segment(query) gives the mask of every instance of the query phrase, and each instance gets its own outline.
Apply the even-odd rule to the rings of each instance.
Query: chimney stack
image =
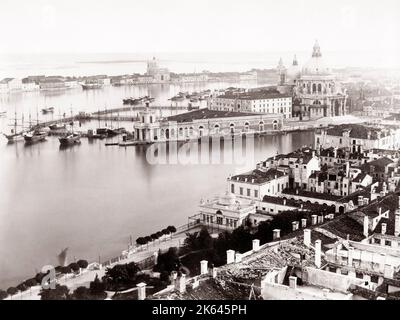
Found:
[[[363,201],[363,197],[364,196],[360,195],[358,197],[358,206],[363,206],[364,205]]]
[[[321,240],[316,240],[315,243],[315,264],[317,268],[320,268],[321,266]]]
[[[363,227],[363,235],[366,237],[368,237],[369,233],[369,220],[367,216],[364,216]]]
[[[312,225],[316,225],[317,223],[317,215],[311,215],[312,221]]]
[[[305,228],[307,225],[307,219],[303,218],[302,220],[301,218],[301,222],[302,228]]]
[[[235,255],[235,263],[238,263],[242,261],[242,254],[238,252],[236,252]]]
[[[227,255],[227,264],[230,264],[235,262],[235,251],[233,250],[228,250],[226,251]]]
[[[208,262],[207,260],[203,260],[201,261],[200,262],[200,274],[203,275],[208,274]]]
[[[283,199],[283,204],[285,207],[286,203],[286,199]]]
[[[273,240],[277,240],[280,239],[280,229],[274,229],[273,232]]]
[[[260,247],[260,240],[256,239],[255,238],[252,242],[252,250],[254,251],[258,251]]]
[[[297,287],[297,277],[293,276],[290,276],[289,279],[289,287],[292,289],[296,289]]]
[[[297,221],[293,221],[292,224],[292,231],[294,231],[298,230],[299,224],[299,222]]]
[[[186,275],[184,274],[182,274],[178,281],[179,287],[179,292],[182,294],[186,292]]]
[[[304,246],[305,244],[308,248],[311,244],[311,230],[309,229],[304,229]]]
[[[381,233],[382,235],[386,234],[387,224],[386,223],[382,223],[381,226]]]
[[[395,227],[394,234],[395,236],[399,236],[400,234],[400,209],[396,209],[395,212]]]
[[[142,282],[136,285],[138,293],[138,300],[145,300],[146,296],[146,283]]]
[[[349,247],[348,252],[348,266],[352,266],[353,264],[354,249],[353,247]]]

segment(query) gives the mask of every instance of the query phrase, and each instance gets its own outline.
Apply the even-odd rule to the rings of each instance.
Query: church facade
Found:
[[[346,91],[329,68],[325,65],[318,42],[316,42],[313,48],[312,56],[301,70],[295,57],[292,65],[289,69],[284,67],[282,60],[280,60],[278,67],[279,81],[278,88],[290,88],[293,95],[294,106],[299,108],[300,119],[306,118],[311,120],[326,117],[342,116],[348,114],[346,103],[347,99]]]

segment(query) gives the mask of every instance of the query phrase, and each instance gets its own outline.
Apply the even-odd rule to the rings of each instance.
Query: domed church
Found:
[[[347,95],[345,90],[337,80],[334,75],[324,62],[318,41],[314,45],[311,58],[300,71],[296,57],[294,58],[292,66],[288,69],[284,67],[281,59],[278,66],[279,80],[278,87],[287,86],[293,87],[293,101],[295,101],[301,106],[301,119],[305,117],[311,119],[316,119],[324,117],[339,116],[348,114],[346,103]]]

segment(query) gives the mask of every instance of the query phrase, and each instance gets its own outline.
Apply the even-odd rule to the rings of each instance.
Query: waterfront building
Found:
[[[61,77],[46,77],[46,78],[39,81],[40,90],[49,91],[65,90],[66,89],[66,85],[64,79]]]
[[[21,79],[13,78],[6,78],[0,81],[0,92],[3,93],[9,93],[19,91],[23,90],[22,89],[22,81]]]
[[[197,221],[202,225],[212,229],[233,230],[242,225],[244,225],[246,220],[250,214],[255,212],[255,202],[245,199],[240,199],[230,192],[226,192],[224,195],[211,199],[205,200],[201,200],[199,207],[199,214],[196,215],[189,218],[188,220]]]
[[[315,145],[316,149],[333,147],[344,148],[353,153],[361,153],[365,150],[370,149],[396,149],[400,147],[400,127],[388,126],[383,127],[377,126],[368,126],[360,124],[344,124],[325,129],[319,129],[315,134]]]
[[[305,64],[300,73],[296,56],[290,69],[285,68],[281,59],[277,68],[279,76],[278,87],[279,91],[293,91],[293,100],[296,101],[301,109],[301,118],[305,117],[309,119],[316,119],[324,117],[339,116],[346,115],[348,112],[346,104],[347,96],[346,91],[336,79],[335,75],[331,71],[326,65],[323,59],[319,44],[316,42],[313,48],[312,56],[309,61]]]
[[[251,133],[257,134],[279,130],[282,126],[282,117],[279,115],[271,115],[247,113],[235,112],[228,112],[205,109],[201,109],[164,118],[158,118],[155,111],[147,108],[139,113],[139,122],[135,123],[134,128],[135,136],[137,140],[146,142],[167,141],[183,141],[193,139],[197,139],[206,136],[224,136]]]
[[[153,57],[153,59],[148,61],[147,64],[147,71],[145,75],[151,77],[153,83],[160,83],[169,82],[170,80],[170,73],[168,69],[166,68],[160,68],[157,61],[155,57]]]
[[[233,176],[228,178],[228,183],[231,193],[240,197],[257,200],[261,200],[265,195],[272,196],[279,196],[282,191],[289,186],[289,175],[285,172],[273,168],[267,169],[259,168],[246,173]]]
[[[288,94],[282,94],[275,90],[258,90],[256,91],[238,92],[232,91],[228,91],[221,95],[212,98],[209,102],[209,108],[212,110],[226,111],[245,112],[272,114],[282,114],[284,119],[289,119],[292,115],[292,97]]]
[[[179,82],[186,83],[204,82],[208,82],[209,78],[207,73],[186,73],[184,74],[179,74],[178,79]]]
[[[257,71],[248,71],[250,72],[241,73],[239,76],[239,81],[244,82],[249,81],[253,82],[257,81]]]
[[[25,79],[22,79],[22,91],[29,92],[33,91],[40,90],[40,88],[38,84],[34,81],[27,78],[23,78]]]

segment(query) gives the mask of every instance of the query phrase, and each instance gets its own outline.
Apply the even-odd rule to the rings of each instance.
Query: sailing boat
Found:
[[[50,130],[57,131],[55,130],[59,130],[66,129],[66,125],[63,123],[59,123],[57,122],[49,125]],[[63,118],[62,117],[61,112],[59,112],[59,119]],[[65,113],[63,114],[65,115]],[[65,118],[65,116],[63,117]]]
[[[73,129],[74,120],[73,117],[72,112],[72,108],[71,111],[71,119],[72,117],[71,126],[71,132],[70,132],[63,136],[59,138],[60,145],[64,146],[69,145],[75,144],[76,143],[80,143],[80,140],[81,136],[79,133],[75,133]]]
[[[9,143],[15,142],[21,140],[23,140],[23,137],[24,131],[17,132],[18,124],[17,114],[15,110],[15,115],[13,127],[10,134],[3,134],[7,139]],[[23,113],[22,115],[22,126],[23,124]]]
[[[24,137],[26,143],[33,143],[41,141],[44,141],[48,134],[48,132],[41,130],[39,126],[39,122],[38,113],[37,114],[37,123],[36,128],[25,134]],[[32,128],[31,124],[30,122],[30,127]],[[31,115],[30,118],[31,120]]]

